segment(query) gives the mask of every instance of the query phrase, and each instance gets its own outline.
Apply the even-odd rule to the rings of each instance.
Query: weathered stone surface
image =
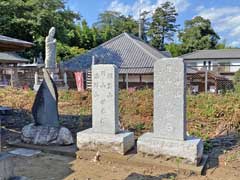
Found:
[[[88,150],[104,152],[115,152],[119,153],[123,155],[127,152],[133,147],[135,143],[134,138],[134,134],[131,132],[123,131],[116,134],[97,133],[92,129],[88,129],[86,130],[78,133],[77,136],[77,147],[81,150]]]
[[[184,140],[186,136],[186,124],[185,120],[186,108],[185,103],[186,105],[185,82],[185,67],[184,62],[180,59],[171,59],[167,60],[161,60],[157,61],[154,65],[154,119],[153,123],[154,127],[154,133],[157,137],[170,139],[177,140]]]
[[[13,109],[12,108],[0,106],[0,115],[11,115],[13,113]]]
[[[0,180],[6,180],[8,179],[14,175],[14,165],[13,161],[12,156],[6,153],[0,153]]]
[[[203,154],[203,144],[202,140],[197,138],[191,137],[187,137],[186,140],[182,141],[177,140],[165,139],[156,137],[155,134],[151,133],[146,133],[138,139],[137,144],[138,152],[140,152],[157,156],[162,155],[172,156],[177,157],[181,157],[186,159],[197,165],[201,160],[201,158]]]
[[[119,127],[118,101],[118,71],[115,65],[105,64],[99,65],[93,65],[92,70],[92,101],[93,103],[92,108],[93,127],[77,134],[77,145],[80,150],[90,150],[108,152],[117,152],[121,154],[124,154],[134,146],[134,137],[133,133],[129,132],[121,131]]]
[[[45,49],[46,53],[45,62],[45,68],[51,69],[55,69],[56,67],[56,39],[54,39],[55,33],[55,27],[52,27],[49,31],[49,33],[45,40]]]
[[[41,126],[37,126],[33,124],[29,124],[22,129],[22,141],[26,143],[32,144],[45,145],[68,145],[73,144],[73,138],[70,131],[66,128],[65,127],[61,127],[57,128],[58,127]]]
[[[118,132],[119,130],[119,126],[118,128],[119,123],[118,104],[118,71],[116,66],[114,65],[107,64],[103,65],[93,65],[92,68],[93,75],[92,78],[92,97],[93,129],[95,132],[102,133],[107,133],[114,134]]]
[[[8,180],[30,180],[30,179],[24,176],[14,176],[16,177],[12,177]]]
[[[9,151],[10,154],[22,156],[29,157],[42,153],[40,152],[42,151],[29,149],[22,148],[18,148],[16,149],[15,149],[11,151]]]
[[[154,123],[153,121],[154,128],[154,132],[145,134],[138,139],[137,145],[138,151],[143,153],[157,155],[167,155],[181,157],[189,160],[197,164],[200,160],[203,154],[203,144],[201,140],[194,138],[190,138],[186,136],[186,76],[185,78],[186,70],[185,65],[183,59],[179,58],[167,58],[157,61],[154,65]]]
[[[44,79],[38,91],[32,108],[32,112],[35,122],[36,125],[46,126],[55,127],[59,127],[59,123],[58,118],[59,120],[58,111],[58,95],[56,86],[46,69],[43,69]]]

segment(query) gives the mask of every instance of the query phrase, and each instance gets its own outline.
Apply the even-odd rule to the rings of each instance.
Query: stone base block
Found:
[[[111,152],[115,152],[119,153],[123,155],[128,151],[133,148],[134,144],[135,144],[134,139],[134,133],[130,132],[123,131],[116,134],[111,134],[95,133],[92,128],[82,131],[77,134],[77,147],[81,150],[90,150],[94,151]]]
[[[0,180],[6,180],[13,176],[14,174],[14,166],[13,159],[12,155],[10,155],[6,153],[0,153]]]
[[[158,156],[161,155],[165,155],[169,156],[180,157],[186,159],[190,161],[196,165],[198,165],[203,155],[203,143],[201,139],[198,139],[193,137],[189,137],[184,141],[173,140],[163,139],[157,137],[152,133],[147,133],[138,138],[137,144],[137,148],[138,152],[146,153],[146,154]]]

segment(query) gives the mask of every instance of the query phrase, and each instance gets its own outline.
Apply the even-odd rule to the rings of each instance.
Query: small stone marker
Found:
[[[7,153],[0,153],[0,180],[3,180],[8,179],[14,175],[14,165],[15,167],[14,163],[13,156]]]
[[[80,150],[90,150],[106,152],[117,152],[121,154],[124,154],[134,146],[134,134],[131,132],[121,131],[119,127],[118,101],[118,70],[115,65],[105,64],[99,65],[93,65],[92,68],[92,105],[92,113],[93,127],[77,134],[77,145]]]
[[[155,155],[164,155],[180,157],[187,159],[196,164],[198,164],[202,157],[203,153],[203,142],[199,139],[192,137],[186,136],[186,93],[185,66],[182,58],[168,58],[166,59],[162,59],[158,61],[154,64],[154,123],[154,132],[145,134],[140,137],[137,142],[138,152]]]

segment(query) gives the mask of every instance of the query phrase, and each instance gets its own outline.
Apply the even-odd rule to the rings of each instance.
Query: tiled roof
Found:
[[[9,37],[1,35],[0,36],[0,42],[12,43],[16,44],[20,44],[28,46],[32,46],[34,44],[26,41],[25,41]]]
[[[126,33],[122,33],[122,34],[106,42],[84,54],[73,58],[69,60],[64,62],[61,66],[67,71],[76,71],[85,70],[91,67],[92,61],[92,56],[96,57],[95,58],[95,64],[114,64],[118,66],[120,73],[153,73],[153,66],[154,62],[162,58],[170,56],[165,52],[163,53],[156,49],[152,47],[138,38],[134,36],[130,35]]]
[[[27,59],[25,59],[21,57],[16,53],[12,52],[0,52],[0,63],[25,63],[30,61]]]
[[[181,57],[185,59],[183,60],[196,60],[213,59],[240,59],[240,49],[221,49],[219,50],[200,50],[190,53],[182,55]]]

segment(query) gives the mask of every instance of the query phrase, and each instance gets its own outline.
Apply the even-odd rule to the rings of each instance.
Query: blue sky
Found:
[[[215,30],[220,36],[222,40],[226,40],[227,44],[236,47],[240,47],[240,0],[168,0],[174,3],[179,14],[177,19],[177,23],[181,25],[180,28],[183,28],[184,20],[191,19],[195,16],[200,15],[211,20],[213,26]],[[167,0],[66,0],[68,7],[73,10],[78,12],[87,20],[90,25],[97,21],[98,14],[106,10],[111,10],[118,11],[125,15],[131,15],[135,18],[138,18],[138,14],[139,10],[148,10],[153,12],[155,8]]]

